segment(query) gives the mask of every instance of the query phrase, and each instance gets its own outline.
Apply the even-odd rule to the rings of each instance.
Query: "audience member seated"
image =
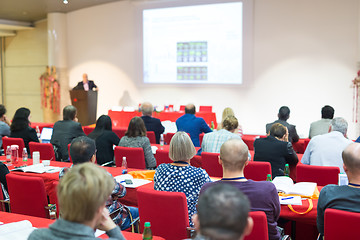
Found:
[[[317,227],[320,234],[324,235],[324,214],[326,209],[329,208],[353,212],[360,212],[360,143],[352,143],[346,147],[342,154],[344,169],[350,184],[341,186],[335,185],[327,185],[321,190],[318,202],[317,209]]]
[[[242,192],[228,184],[218,184],[207,189],[204,193],[200,195],[197,208],[198,212],[194,217],[195,226],[197,234],[195,239],[200,240],[210,239],[215,240],[242,240],[247,235],[251,233],[253,226],[253,220],[249,215],[250,204],[248,199]]]
[[[224,109],[222,115],[222,119],[220,124],[218,124],[217,129],[218,130],[219,130],[225,127],[223,127],[223,123],[226,117],[231,116],[235,116],[233,109],[229,107],[228,107]],[[240,137],[244,136],[243,135],[243,130],[241,125],[239,124],[237,129],[236,129],[234,133],[239,134]]]
[[[280,239],[280,234],[277,228],[277,223],[280,213],[280,205],[277,190],[272,182],[262,181],[257,181],[249,180],[244,177],[244,169],[248,162],[248,148],[246,144],[239,139],[230,139],[221,146],[220,155],[220,163],[223,169],[223,178],[219,181],[205,184],[201,190],[200,198],[205,193],[207,192],[207,188],[214,185],[219,185],[225,183],[229,184],[237,188],[249,198],[251,205],[251,211],[264,211],[267,217],[268,224],[269,238],[271,240]]]
[[[118,200],[126,195],[126,188],[121,184],[117,183],[114,178],[115,186],[111,194],[111,198],[108,199],[106,203],[106,207],[109,211],[111,216],[115,223],[121,227],[121,230],[124,230],[130,227],[131,221],[139,216],[138,209],[134,207],[130,207],[122,205]],[[95,153],[96,153],[95,141],[85,136],[81,136],[74,139],[73,140],[70,147],[70,154],[74,165],[90,162],[95,163],[96,159]],[[69,168],[63,168],[59,174],[59,178],[62,178],[69,170]]]
[[[101,165],[105,164],[110,165],[114,165],[114,151],[113,146],[119,144],[120,139],[112,130],[112,122],[110,117],[106,115],[101,115],[97,120],[95,129],[87,136],[95,141],[97,150],[96,155],[97,164]]]
[[[289,124],[287,121],[289,119],[290,115],[290,109],[286,106],[282,106],[279,110],[278,116],[278,120],[277,120],[272,123],[266,124],[266,133],[268,134],[272,125],[275,123],[279,123],[287,127],[289,133],[289,137],[288,138],[290,143],[295,143],[299,141],[299,137],[296,130],[296,126],[294,125]]]
[[[138,147],[143,148],[145,160],[146,168],[149,169],[154,169],[156,166],[156,160],[152,152],[151,145],[149,140],[146,135],[146,130],[143,119],[139,117],[133,117],[130,122],[128,128],[127,132],[126,130],[125,136],[120,139],[119,146],[126,147]]]
[[[325,105],[321,110],[322,119],[312,123],[311,122],[309,133],[309,137],[310,139],[317,135],[321,135],[329,132],[329,128],[331,124],[331,120],[333,119],[334,115],[334,108],[328,105]]]
[[[196,110],[195,109],[195,105],[191,104],[187,104],[185,108],[185,115],[182,116],[176,120],[176,124],[178,132],[179,131],[183,131],[189,133],[192,141],[195,147],[200,147],[200,144],[199,135],[204,132],[205,133],[212,132],[212,131],[207,124],[203,118],[197,117],[195,115]]]
[[[147,131],[152,131],[155,133],[156,143],[159,144],[160,140],[160,136],[164,131],[165,129],[160,120],[152,117],[153,112],[153,108],[154,109],[152,104],[148,102],[146,102],[141,105],[142,117],[141,117],[143,120]]]
[[[344,118],[339,117],[332,119],[330,128],[329,129],[329,133],[321,135],[316,136],[311,139],[307,147],[301,160],[303,164],[311,165],[324,166],[336,166],[340,168],[340,172],[344,173],[343,165],[341,156],[342,152],[352,141],[346,138],[347,130],[348,126],[347,122]]]
[[[105,208],[105,204],[111,193],[114,186],[114,181],[110,175],[103,169],[91,163],[85,163],[74,167],[61,179],[58,185],[58,195],[61,217],[47,228],[39,229],[35,229],[28,238],[29,240],[56,239],[99,239],[94,236],[94,229],[104,230],[111,239],[125,239],[122,234],[119,228],[112,220],[109,215],[109,211]]]
[[[50,142],[54,147],[54,151],[56,156],[56,161],[69,161],[68,148],[68,144],[75,138],[81,136],[85,136],[85,133],[84,133],[80,123],[78,124],[76,114],[77,114],[77,110],[73,105],[69,105],[63,108],[63,120],[58,121],[54,124],[53,129],[53,133]]]
[[[234,138],[240,139],[242,141],[240,136],[239,135],[234,133],[237,129],[238,125],[238,121],[236,117],[232,116],[227,116],[224,120],[222,124],[223,128],[217,131],[205,134],[202,143],[201,148],[202,146],[202,152],[206,152],[219,153],[221,145],[229,139]]]
[[[192,217],[195,212],[196,214],[196,206],[200,189],[207,182],[211,181],[205,170],[191,166],[190,165],[190,160],[196,153],[195,148],[189,136],[184,132],[180,131],[175,134],[171,140],[169,150],[169,158],[175,162],[168,164],[160,164],[155,171],[154,180],[154,189],[159,191],[182,192],[186,194],[188,209],[190,226],[193,226]]]
[[[30,153],[29,144],[29,142],[39,142],[39,140],[37,136],[36,130],[30,127],[30,110],[27,108],[22,107],[22,108],[17,109],[15,113],[10,127],[11,133],[10,132],[10,137],[18,138],[22,138],[24,141],[24,143],[28,153]]]
[[[283,176],[284,172],[285,164],[287,163],[290,165],[296,165],[298,162],[298,158],[293,148],[291,143],[288,139],[288,129],[283,125],[279,123],[274,123],[270,129],[269,135],[265,138],[259,138],[254,141],[254,161],[259,161],[270,162],[271,166],[272,174],[273,179],[277,176]]]
[[[10,127],[11,123],[10,122],[5,114],[6,113],[6,109],[4,105],[2,104],[0,104],[0,149],[2,146],[2,137],[11,135],[10,134]]]

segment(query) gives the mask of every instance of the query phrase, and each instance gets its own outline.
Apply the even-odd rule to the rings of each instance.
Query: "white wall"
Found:
[[[69,68],[70,86],[74,86],[81,78],[83,72],[87,72],[90,79],[94,79],[100,88],[98,108],[98,115],[106,113],[111,106],[118,105],[124,91],[128,91],[134,105],[146,100],[158,105],[171,103],[180,105],[192,102],[198,105],[213,105],[220,121],[222,109],[228,106],[233,108],[246,133],[264,133],[266,123],[276,119],[278,108],[283,105],[289,106],[292,112],[289,122],[297,125],[298,132],[305,138],[308,134],[309,123],[320,118],[320,108],[327,103],[335,108],[335,115],[345,117],[349,123],[349,136],[354,139],[357,134],[352,120],[352,90],[349,85],[355,76],[358,47],[358,22],[359,8],[357,0],[347,0],[345,4],[342,0],[295,1],[273,0],[254,0],[254,65],[253,79],[248,87],[192,87],[166,86],[146,87],[139,85],[137,77],[142,65],[136,58],[137,44],[139,40],[136,36],[135,6],[141,2],[132,3],[128,1],[122,1],[85,9],[70,13],[67,17],[68,23]]]

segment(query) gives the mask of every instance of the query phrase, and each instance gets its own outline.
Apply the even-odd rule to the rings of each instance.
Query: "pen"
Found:
[[[295,198],[293,197],[287,197],[285,198],[280,199],[282,200],[289,200]]]

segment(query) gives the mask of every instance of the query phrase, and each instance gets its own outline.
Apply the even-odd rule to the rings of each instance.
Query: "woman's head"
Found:
[[[146,136],[146,128],[144,123],[142,119],[143,118],[137,117],[133,117],[130,122],[128,128],[128,129],[125,134],[128,138],[129,137]]]
[[[112,130],[112,123],[111,118],[107,115],[101,115],[98,119],[96,123],[96,125],[95,129],[99,129],[108,130]]]
[[[21,130],[27,128],[30,124],[29,118],[30,114],[30,110],[27,108],[23,107],[18,109],[17,109],[14,115],[11,126],[11,131],[16,131]]]
[[[174,161],[189,160],[194,157],[195,153],[196,155],[196,150],[193,144],[191,139],[188,134],[182,131],[178,131],[172,138],[170,142],[169,153],[169,157]]]
[[[223,122],[225,118],[231,115],[231,116],[235,116],[233,109],[229,107],[228,107],[224,109],[222,115],[222,120]]]

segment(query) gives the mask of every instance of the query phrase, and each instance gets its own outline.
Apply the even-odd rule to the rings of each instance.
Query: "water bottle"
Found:
[[[271,182],[272,181],[272,177],[271,174],[267,174],[267,176],[266,181],[270,181]]]
[[[9,163],[11,162],[11,156],[12,154],[10,145],[8,145],[6,151],[6,162]]]
[[[289,164],[285,164],[284,175],[289,177],[290,175],[290,171]]]
[[[152,240],[153,238],[151,228],[150,229],[151,225],[150,222],[145,222],[144,225],[143,238],[141,239],[146,240]]]
[[[125,156],[124,155],[122,162],[122,166],[123,170],[122,168],[122,174],[127,174],[128,171],[127,166],[127,161]]]
[[[214,122],[212,120],[211,123],[211,128],[210,126],[211,130],[212,130],[216,129],[215,128]]]
[[[24,163],[24,165],[27,165],[28,157],[27,149],[24,147],[23,149],[22,156],[22,160]]]
[[[160,136],[160,146],[164,146],[164,136],[162,133]]]

